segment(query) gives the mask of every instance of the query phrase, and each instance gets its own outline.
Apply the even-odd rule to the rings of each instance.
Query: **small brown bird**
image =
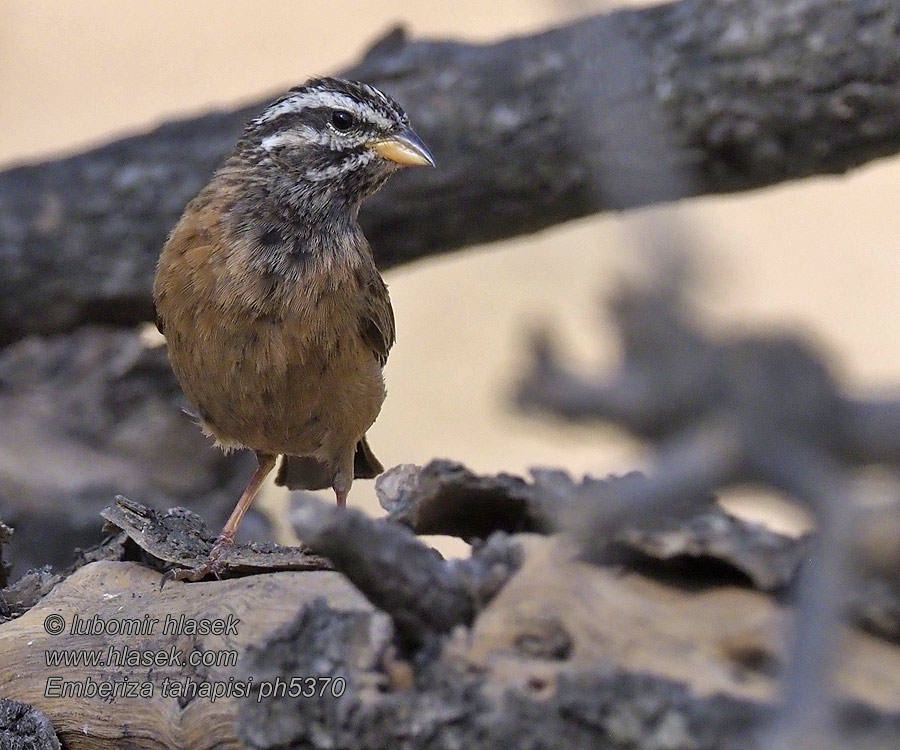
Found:
[[[398,166],[435,165],[429,150],[411,129],[407,115],[394,100],[368,84],[318,77],[292,90],[249,123],[231,155],[186,210],[169,237],[160,257],[154,288],[158,326],[166,337],[171,365],[204,430],[224,449],[249,448],[257,453],[258,467],[204,564],[194,569],[168,572],[167,578],[198,580],[225,567],[218,560],[223,549],[233,543],[237,527],[280,454],[283,458],[275,481],[292,489],[334,488],[338,504],[344,506],[353,478],[372,478],[383,470],[367,444],[365,433],[374,422],[386,397],[382,372],[396,333],[389,295],[356,218],[362,201],[381,187]]]

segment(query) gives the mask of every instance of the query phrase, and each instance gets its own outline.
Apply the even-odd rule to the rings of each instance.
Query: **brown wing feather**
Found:
[[[391,348],[395,341],[395,319],[387,287],[376,270],[373,276],[366,285],[360,321],[360,333],[363,339],[372,349],[382,367],[385,365]]]
[[[165,335],[165,331],[164,326],[163,319],[159,312],[159,311],[154,301],[154,316],[155,324],[160,334]]]

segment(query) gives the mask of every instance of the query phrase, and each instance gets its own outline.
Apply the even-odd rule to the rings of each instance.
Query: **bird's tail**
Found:
[[[354,458],[354,478],[362,478],[367,479],[374,478],[384,471],[384,467],[375,456],[370,447],[364,434],[363,438],[357,443]]]
[[[331,487],[336,473],[335,468],[310,456],[297,456],[283,455],[275,481],[277,485],[287,487],[292,490],[317,490]],[[382,465],[374,455],[364,435],[356,446],[354,457],[354,478],[374,478],[384,470]]]
[[[279,470],[274,483],[280,486],[285,486],[292,490],[315,490],[328,488],[332,486],[335,472],[334,468],[312,457],[306,456],[301,457],[284,455],[281,460]]]

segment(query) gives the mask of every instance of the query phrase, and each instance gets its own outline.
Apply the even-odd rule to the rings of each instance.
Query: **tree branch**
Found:
[[[519,556],[514,545],[501,535],[477,550],[468,561],[446,561],[434,550],[422,542],[406,527],[370,518],[356,509],[342,509],[309,499],[298,502],[291,515],[291,522],[299,538],[313,551],[327,558],[377,607],[391,616],[403,647],[416,649],[435,636],[449,632],[458,625],[470,625],[480,607],[497,592],[518,566]]]
[[[382,269],[467,245],[527,233],[580,216],[702,194],[743,190],[816,174],[838,173],[900,149],[900,9],[896,0],[745,0],[683,0],[674,4],[589,18],[538,34],[483,46],[441,41],[409,42],[399,30],[388,35],[358,64],[340,75],[372,81],[400,100],[437,158],[439,168],[402,174],[364,208],[363,222]],[[184,207],[235,142],[244,122],[265,105],[259,101],[241,109],[171,123],[78,156],[0,172],[0,345],[31,333],[67,330],[87,321],[129,323],[152,319],[150,285],[159,248]],[[643,116],[659,118],[668,137],[663,149],[641,142],[624,148],[622,136]]]

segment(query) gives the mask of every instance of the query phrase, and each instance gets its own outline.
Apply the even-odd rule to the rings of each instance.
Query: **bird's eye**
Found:
[[[352,114],[345,110],[336,110],[332,113],[331,120],[331,125],[337,130],[341,132],[345,132],[351,129],[354,124],[355,120]]]

